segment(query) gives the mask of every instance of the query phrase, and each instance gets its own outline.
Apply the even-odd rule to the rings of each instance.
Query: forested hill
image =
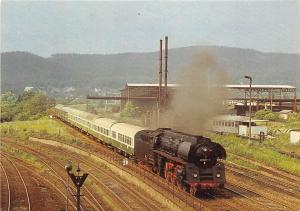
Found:
[[[22,91],[26,86],[38,87],[50,91],[72,86],[77,90],[84,92],[91,88],[101,88],[105,87],[114,88],[120,88],[126,83],[149,83],[157,81],[158,63],[158,52],[142,53],[127,53],[106,55],[100,54],[55,54],[48,58],[41,57],[27,52],[9,52],[1,54],[1,81],[2,91],[10,90],[17,91]],[[190,63],[192,56],[201,51],[209,52],[218,62],[225,69],[230,73],[231,79],[231,83],[240,83],[240,79],[246,74],[252,75],[256,84],[286,84],[295,85],[300,89],[300,54],[263,53],[258,51],[246,49],[224,47],[208,46],[188,47],[172,49],[169,50],[169,67],[170,79],[174,81],[176,75]]]

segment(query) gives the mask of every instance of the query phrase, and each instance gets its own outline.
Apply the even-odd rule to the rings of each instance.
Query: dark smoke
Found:
[[[220,67],[214,57],[207,53],[200,53],[202,54],[195,55],[191,64],[183,70],[177,81],[181,86],[178,88],[170,102],[169,109],[162,114],[160,127],[169,127],[192,134],[201,134],[206,129],[208,121],[213,117],[222,113],[223,111],[223,99],[225,99],[225,90],[223,86],[226,82],[226,74],[224,69]]]

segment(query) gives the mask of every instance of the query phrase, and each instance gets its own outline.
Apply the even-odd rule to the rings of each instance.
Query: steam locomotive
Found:
[[[219,160],[226,159],[226,152],[223,147],[207,138],[184,133],[167,128],[160,128],[156,130],[151,130],[133,125],[119,122],[82,111],[61,105],[57,105],[52,111],[53,115],[68,124],[94,137],[98,140],[114,148],[120,153],[135,160],[141,167],[146,168],[156,173],[165,178],[170,182],[189,192],[194,195],[203,190],[213,190],[224,187],[225,179],[225,173],[224,164]]]
[[[184,133],[167,128],[160,128],[153,131],[142,131],[138,133],[136,137],[135,154],[136,159],[145,164],[152,167],[152,170],[169,181],[194,195],[196,195],[198,191],[208,189],[223,188],[225,181],[225,177],[224,164],[218,161],[226,158],[226,150],[220,145],[211,141],[210,139],[200,136],[196,136]]]

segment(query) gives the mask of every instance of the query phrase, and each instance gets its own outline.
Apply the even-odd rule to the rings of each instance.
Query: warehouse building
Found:
[[[297,104],[300,100],[296,98],[296,87],[288,85],[252,85],[251,89],[252,97],[252,110],[257,111],[261,109],[269,109],[273,111],[288,110],[297,111]],[[121,94],[121,97],[125,98],[138,97],[149,97],[149,99],[137,100],[131,100],[137,107],[156,107],[158,99],[159,91],[159,84],[132,84],[128,83],[124,88],[120,90]],[[225,85],[224,88],[228,90],[229,96],[226,100],[227,104],[235,105],[236,115],[247,115],[247,111],[249,110],[250,100],[250,85]],[[178,84],[168,84],[167,91],[167,96],[168,100],[170,100],[179,86]],[[121,103],[121,109],[125,107],[123,106],[129,101],[125,99]],[[162,88],[162,96],[164,96],[164,85]]]

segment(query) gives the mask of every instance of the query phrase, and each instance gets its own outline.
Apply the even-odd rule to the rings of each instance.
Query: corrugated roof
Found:
[[[131,86],[132,88],[132,86],[139,87],[157,87],[160,85],[158,84],[142,84],[132,83],[128,83],[127,86]],[[173,87],[177,87],[181,85],[177,84],[168,84],[167,86]],[[164,86],[164,84],[161,85]]]
[[[295,86],[287,85],[252,85],[252,88],[256,88],[269,89],[273,88],[274,89],[296,89],[296,87]],[[149,84],[151,83],[146,84],[140,83],[142,84],[136,83],[127,83],[127,86],[134,87],[157,87],[160,85],[158,84]],[[229,85],[225,85],[226,88],[249,88],[249,85],[236,85],[233,84]],[[168,84],[169,87],[178,87],[181,85],[179,84]],[[161,85],[164,86],[164,84]]]
[[[271,89],[269,88],[278,89],[295,89],[296,87],[289,85],[252,85],[252,88],[258,88]],[[230,88],[248,88],[251,86],[247,84],[248,85],[225,85],[225,87]]]

